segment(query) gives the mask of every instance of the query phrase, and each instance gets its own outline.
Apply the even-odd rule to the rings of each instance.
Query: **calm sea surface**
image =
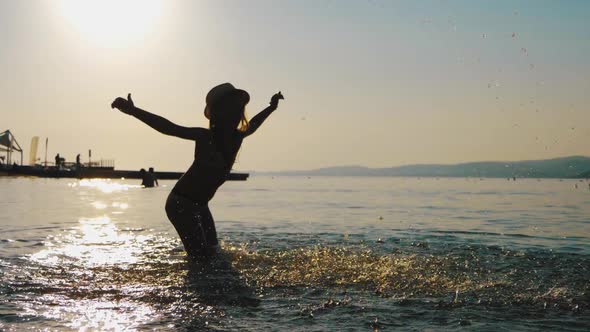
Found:
[[[161,181],[160,188],[141,189],[137,181],[0,178],[0,331],[137,330],[334,331],[419,330],[535,331],[539,330],[588,331],[590,327],[590,184],[572,180],[438,179],[350,177],[253,177],[245,182],[227,182],[210,204],[224,251],[218,259],[208,262],[190,262],[185,256],[182,245],[164,212],[164,201],[174,182]]]

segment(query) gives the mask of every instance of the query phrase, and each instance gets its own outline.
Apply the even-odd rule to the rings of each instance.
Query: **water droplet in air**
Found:
[[[377,317],[376,317],[374,321],[371,324],[371,326],[375,332],[379,331],[380,325],[380,324]]]

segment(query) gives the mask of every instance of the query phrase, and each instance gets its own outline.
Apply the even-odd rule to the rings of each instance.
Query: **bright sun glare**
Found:
[[[154,27],[156,21],[160,16],[162,0],[60,0],[61,11],[65,18],[72,26],[72,27],[80,32],[82,36],[90,41],[107,45],[111,45],[140,40]]]

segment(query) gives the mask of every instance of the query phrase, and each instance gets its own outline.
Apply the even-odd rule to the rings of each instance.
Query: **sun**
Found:
[[[84,39],[105,45],[116,45],[128,42],[141,41],[155,26],[161,12],[162,0],[63,0],[59,2],[62,15],[72,28],[78,31]]]

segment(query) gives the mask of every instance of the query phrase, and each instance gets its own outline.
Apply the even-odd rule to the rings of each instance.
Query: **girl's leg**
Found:
[[[208,251],[216,251],[218,247],[218,242],[215,224],[211,212],[207,205],[203,205],[201,212],[201,224],[205,234],[205,240],[206,246]]]
[[[168,197],[166,204],[166,212],[169,219],[175,228],[181,239],[188,255],[195,257],[207,256],[215,253],[217,249],[217,240],[215,227],[213,219],[209,210],[207,204],[197,204],[181,196],[171,193]]]

